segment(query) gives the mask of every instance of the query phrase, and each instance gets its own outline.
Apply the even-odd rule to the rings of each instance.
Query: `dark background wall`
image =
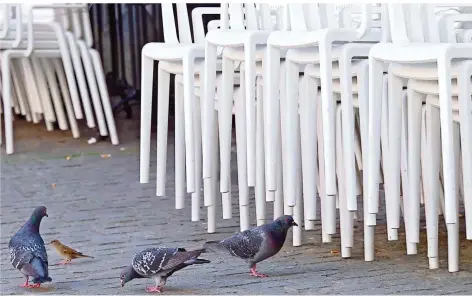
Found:
[[[141,49],[146,43],[153,42],[164,42],[163,27],[161,15],[161,4],[92,4],[90,7],[90,16],[94,39],[94,48],[99,51],[102,59],[104,70],[107,75],[107,82],[111,95],[119,95],[123,96],[122,84],[124,83],[137,91],[135,103],[139,100],[139,96],[141,65]],[[195,7],[218,7],[220,4],[209,4],[199,3],[197,4],[187,4],[190,18],[191,16],[191,10]],[[170,92],[171,96],[169,112],[173,115],[173,84],[171,80]],[[205,23],[220,16],[206,16],[203,23]],[[156,97],[156,83],[154,83],[153,100],[155,105]],[[153,108],[153,121],[155,121],[156,108]],[[156,71],[153,78],[157,79]],[[137,117],[134,113],[132,117]]]

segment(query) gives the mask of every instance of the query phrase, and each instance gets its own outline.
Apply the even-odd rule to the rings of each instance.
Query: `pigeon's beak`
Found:
[[[298,225],[294,220],[292,223],[292,226],[298,226]]]
[[[45,216],[48,217],[48,214],[46,212]]]
[[[124,287],[124,281],[122,280],[120,280],[121,284],[121,287]]]

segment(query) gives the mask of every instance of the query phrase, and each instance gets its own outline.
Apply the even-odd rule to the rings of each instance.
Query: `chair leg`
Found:
[[[58,80],[62,96],[67,114],[72,133],[73,138],[80,138],[80,133],[75,115],[73,106],[67,83],[66,76],[64,69],[59,59],[53,59],[52,61],[54,69],[56,73]],[[148,169],[148,176],[149,174],[149,160],[147,165]],[[145,116],[146,115],[141,115],[141,118]],[[149,123],[150,125],[150,120]]]
[[[288,206],[291,207],[295,206],[296,202],[296,195],[297,161],[298,153],[296,150],[296,122],[298,118],[298,96],[299,72],[297,64],[287,60],[285,61],[286,73],[286,95],[284,99],[284,106],[281,110],[282,120],[282,147],[284,163],[284,173],[286,173],[286,177],[284,179],[284,196]]]
[[[157,158],[156,165],[157,163],[156,184],[156,196],[165,196],[165,189],[167,161],[168,121],[169,99],[170,74],[159,65],[158,70],[157,109]],[[185,134],[192,133],[192,130],[186,130]]]
[[[210,136],[211,142],[208,143],[212,145],[210,148],[213,153],[211,163],[211,178],[208,179],[211,180],[211,187],[210,204],[208,207],[208,233],[214,233],[216,230],[216,218],[217,198],[220,194],[218,183],[219,154],[218,128],[218,124],[217,111],[211,110],[213,112],[213,116],[215,120],[214,125],[212,128]]]
[[[321,114],[322,110],[321,105],[318,101],[317,104],[317,131],[318,153],[318,158],[319,178],[320,186],[319,191],[321,212],[322,243],[328,243],[332,241],[332,235],[329,231],[327,227],[328,223],[326,219],[326,201],[327,197],[325,189],[325,177],[324,154],[323,135],[322,130],[323,128]]]
[[[108,134],[104,115],[100,98],[100,93],[97,85],[96,78],[97,73],[95,73],[89,51],[84,41],[80,40],[76,40],[80,50],[80,54],[82,58],[83,64],[85,68],[88,85],[90,88],[90,93],[92,98],[93,110],[95,114],[97,120],[99,131],[101,136],[107,136]]]
[[[201,191],[202,181],[202,139],[200,105],[200,101],[195,99],[195,108],[193,114],[194,121],[193,128],[194,135],[195,163],[195,191],[191,194],[192,202],[192,211],[191,216],[192,221],[199,221],[200,219]]]
[[[305,224],[305,230],[311,224],[310,229],[314,229],[314,224],[312,221],[316,220],[317,216],[316,200],[317,192],[317,184],[313,180],[318,180],[318,172],[316,154],[317,156],[316,136],[316,130],[313,126],[313,122],[317,121],[316,103],[319,98],[316,96],[318,87],[317,80],[305,75],[302,82],[300,84],[300,105],[299,109],[300,117],[300,124],[301,142],[302,165],[303,187],[304,212]]]
[[[240,226],[241,232],[250,228],[249,214],[249,191],[247,173],[248,168],[247,165],[247,155],[246,118],[245,94],[244,92],[245,84],[243,79],[235,102],[236,108],[235,121],[236,119],[236,136],[237,156],[238,178],[240,216]]]
[[[175,209],[183,209],[185,206],[185,198],[187,194],[185,184],[185,136],[184,115],[183,92],[183,87],[181,81],[177,78],[181,78],[176,75],[174,83],[175,94],[174,98],[175,120],[174,128],[175,126],[175,139],[174,143],[175,153]]]
[[[65,34],[68,40],[69,50],[71,58],[76,79],[79,86],[80,97],[84,109],[86,121],[89,128],[95,128],[95,118],[94,118],[90,102],[90,98],[82,64],[75,39],[75,36],[70,32],[66,32]]]
[[[406,215],[409,215],[409,230],[407,234],[407,241],[411,243],[419,243],[420,206],[420,178],[421,136],[421,117],[422,95],[414,91],[409,86],[408,91],[408,98],[407,102],[408,106],[408,128],[408,154],[407,158],[408,172],[408,181],[409,185],[408,190],[408,196],[407,211]]]
[[[140,141],[140,183],[149,183],[150,150],[151,126],[152,107],[152,90],[154,61],[146,56],[142,56],[141,59],[142,64],[141,67],[141,98],[140,102],[141,106]]]
[[[469,152],[472,151],[472,116],[470,112],[459,112],[460,118],[461,147],[462,153],[463,183],[464,188],[463,190],[466,226],[466,236],[468,240],[472,240],[472,201],[469,199],[472,195],[472,176],[472,154]],[[470,93],[472,92],[469,80],[467,79],[472,71],[472,65],[469,63],[460,70],[465,72],[469,75],[463,73],[458,76],[460,110],[472,110],[472,103],[470,99]]]
[[[91,56],[98,85],[99,90],[104,113],[108,128],[110,138],[112,145],[119,145],[119,140],[116,128],[113,112],[110,102],[110,98],[103,69],[103,67],[100,56],[97,50],[93,49],[88,49]],[[151,89],[152,87],[152,73],[151,75]],[[153,61],[150,62],[152,65]]]
[[[219,129],[220,141],[220,168],[221,178],[220,191],[224,193],[228,192],[231,185],[227,183],[231,172],[230,167],[232,128],[232,117],[233,95],[234,67],[234,62],[226,58],[223,58],[222,75],[222,82],[220,95],[218,99],[218,116],[220,131]]]
[[[278,139],[278,129],[277,125],[280,119],[280,113],[279,115],[280,105],[272,98],[278,98],[278,90],[276,87],[279,74],[283,74],[284,70],[282,68],[280,58],[280,50],[268,44],[265,58],[263,62],[264,74],[264,98],[265,119],[264,124],[268,129],[265,135],[266,137],[266,186],[268,191],[274,191],[278,189],[277,182],[278,177],[277,174],[277,150],[271,148],[277,147]],[[280,100],[283,100],[284,94],[281,88],[280,93]],[[274,126],[277,128],[270,128]],[[275,86],[273,87],[267,87],[268,86]]]
[[[436,269],[439,267],[438,240],[438,214],[440,183],[439,177],[440,161],[440,133],[439,110],[428,103],[428,99],[427,98],[426,111],[426,145],[427,151],[424,166],[426,166],[427,189],[427,196],[425,204],[428,249],[429,267],[431,269]]]
[[[13,119],[11,98],[12,96],[11,84],[10,65],[11,58],[8,52],[3,52],[1,57],[2,83],[3,88],[2,90],[2,94],[4,110],[5,132],[6,153],[11,155],[14,151],[13,126]]]
[[[244,61],[245,73],[244,77],[245,83],[245,106],[247,134],[247,166],[248,170],[247,177],[249,186],[254,187],[256,182],[256,109],[255,95],[256,79],[256,62],[255,64],[256,47],[254,43],[245,44],[244,53],[245,51],[245,63]]]
[[[256,90],[256,127],[256,182],[255,190],[256,210],[256,221],[257,227],[266,223],[266,193],[265,180],[264,143],[263,108],[262,87],[258,82]]]
[[[338,178],[338,189],[340,221],[341,243],[341,255],[343,258],[347,258],[351,257],[351,251],[353,239],[352,240],[353,223],[352,212],[350,212],[347,206],[347,194],[345,178],[345,171],[343,153],[342,149],[345,148],[343,140],[344,136],[342,126],[342,105],[338,104],[336,112],[336,170]]]

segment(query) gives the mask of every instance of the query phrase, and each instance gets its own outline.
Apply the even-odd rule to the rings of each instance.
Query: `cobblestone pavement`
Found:
[[[139,154],[136,123],[130,124],[129,132],[121,138],[123,144],[113,148],[108,142],[87,145],[85,136],[78,140],[71,139],[68,133],[45,133],[42,127],[23,127],[18,120],[15,124],[17,132],[16,155],[6,156],[1,146],[1,235],[0,239],[1,295],[42,293],[63,294],[143,294],[145,286],[153,284],[151,280],[134,280],[121,289],[119,282],[119,271],[130,262],[133,254],[143,248],[160,244],[190,248],[201,246],[204,241],[222,238],[238,231],[237,216],[237,173],[233,170],[234,220],[217,220],[217,234],[207,234],[204,207],[199,222],[190,222],[190,206],[182,210],[175,210],[173,196],[173,149],[169,149],[167,191],[168,197],[155,197],[155,173],[151,173],[151,183],[139,185]],[[404,241],[387,243],[384,222],[377,225],[376,262],[363,262],[362,221],[358,221],[355,234],[356,240],[352,259],[341,259],[338,253],[340,237],[336,236],[331,244],[321,244],[320,229],[304,233],[304,246],[292,247],[290,236],[279,255],[257,266],[259,270],[269,274],[270,278],[260,279],[249,277],[246,263],[212,254],[201,256],[212,260],[212,264],[190,267],[175,274],[167,283],[165,294],[465,294],[472,294],[472,279],[469,267],[468,243],[463,241],[461,271],[455,274],[447,273],[445,248],[441,250],[441,269],[432,271],[428,270],[424,238],[419,248],[419,255],[405,256]],[[75,260],[69,267],[56,265],[61,258],[47,245],[50,260],[50,274],[54,281],[35,291],[18,288],[23,280],[22,275],[10,265],[7,247],[9,239],[25,221],[37,205],[48,206],[49,217],[42,220],[41,233],[46,242],[57,239],[96,258]],[[36,137],[29,141],[23,129]],[[112,157],[103,158],[100,154],[108,154]],[[150,172],[156,169],[153,161]],[[444,232],[441,239],[444,245]],[[119,130],[128,129],[126,125]]]

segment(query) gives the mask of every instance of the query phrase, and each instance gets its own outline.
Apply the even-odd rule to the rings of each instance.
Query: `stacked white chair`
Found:
[[[369,56],[370,73],[369,78],[370,95],[369,110],[378,110],[381,96],[381,83],[382,63],[389,62],[389,107],[403,112],[408,119],[407,126],[407,154],[408,184],[403,183],[403,202],[408,254],[416,254],[416,245],[419,241],[419,229],[421,158],[421,107],[423,99],[426,98],[426,155],[422,165],[426,167],[425,203],[428,238],[428,256],[430,260],[430,268],[438,268],[438,221],[437,213],[439,194],[439,146],[438,127],[441,131],[444,191],[444,216],[448,232],[448,242],[449,272],[458,271],[459,263],[458,189],[456,176],[459,172],[459,154],[458,143],[454,141],[453,114],[456,113],[455,120],[460,121],[463,153],[464,183],[470,182],[470,97],[470,77],[471,44],[459,44],[453,39],[440,39],[439,29],[449,31],[454,36],[453,21],[472,22],[472,15],[468,13],[448,16],[449,21],[440,29],[434,15],[434,5],[397,5],[393,4],[389,7],[389,14],[392,43],[380,44],[373,47]],[[369,214],[378,213],[378,175],[380,120],[378,112],[370,112],[369,117],[369,138],[367,178],[367,199]],[[407,113],[402,109],[401,103],[402,89],[405,80],[408,88]],[[400,199],[391,202],[387,211],[397,211],[395,219],[399,221]],[[400,117],[389,117],[389,130],[398,129]],[[464,201],[466,212],[470,212],[470,205],[465,190],[470,191],[470,186],[464,189]],[[389,151],[392,162],[400,162],[400,150],[395,153]],[[460,100],[461,108],[451,107]],[[368,221],[369,226],[374,226],[376,222]],[[438,115],[437,106],[440,112],[440,125]],[[469,235],[472,227],[467,227]],[[462,60],[450,63],[457,58]]]
[[[402,213],[405,226],[408,254],[415,254],[419,236],[419,219],[420,203],[425,205],[430,268],[438,268],[438,213],[443,212],[448,229],[449,271],[458,270],[458,198],[462,194],[466,213],[467,239],[472,239],[472,202],[466,198],[471,195],[472,166],[471,63],[472,20],[468,8],[452,8],[453,14],[433,5],[370,5],[290,4],[273,12],[268,5],[240,4],[222,4],[220,22],[210,22],[208,27],[221,29],[210,30],[203,41],[202,10],[192,12],[195,42],[177,40],[173,18],[169,42],[159,45],[167,72],[176,73],[176,208],[182,208],[186,202],[184,181],[187,176],[187,192],[192,194],[192,220],[199,220],[200,190],[203,178],[204,204],[208,211],[208,232],[216,232],[216,204],[221,192],[223,219],[232,219],[230,166],[231,118],[235,114],[238,168],[240,227],[243,231],[251,226],[248,188],[255,187],[256,225],[265,223],[267,202],[273,202],[275,217],[291,213],[300,226],[293,229],[293,246],[302,245],[302,227],[311,231],[317,218],[317,194],[321,202],[322,242],[330,242],[337,229],[336,217],[339,208],[342,257],[350,257],[354,241],[354,221],[357,215],[358,195],[363,197],[364,229],[364,256],[366,261],[374,260],[374,235],[380,201],[377,184],[384,182],[388,240],[397,240]],[[159,85],[158,154],[157,194],[163,196],[167,131],[168,93]],[[142,128],[141,182],[147,182],[149,172],[150,102],[151,78],[143,72],[144,116]],[[191,48],[193,63],[189,71],[180,59],[169,54],[179,47]],[[187,32],[185,7],[178,4],[179,28]],[[143,55],[143,70],[151,74],[150,51],[146,46]],[[169,81],[160,69],[159,83]],[[452,57],[462,59],[450,64]],[[192,33],[179,33],[186,38]],[[440,184],[444,180],[444,195]],[[442,150],[438,144],[442,138]]]
[[[70,125],[74,139],[80,136],[77,120],[85,116],[88,128],[94,128],[97,120],[100,136],[110,136],[112,144],[117,145],[119,143],[100,57],[97,51],[91,48],[93,42],[87,4],[52,5],[7,5],[8,17],[2,28],[7,31],[4,39],[0,40],[2,51],[1,56],[2,92],[5,132],[6,151],[8,155],[14,152],[13,141],[13,117],[10,106],[14,109],[15,113],[24,115],[27,121],[38,123],[43,117],[47,130],[53,131],[53,122],[57,122],[60,130],[68,130]],[[90,101],[90,93],[92,97],[92,105]],[[27,86],[22,90],[22,84]]]

